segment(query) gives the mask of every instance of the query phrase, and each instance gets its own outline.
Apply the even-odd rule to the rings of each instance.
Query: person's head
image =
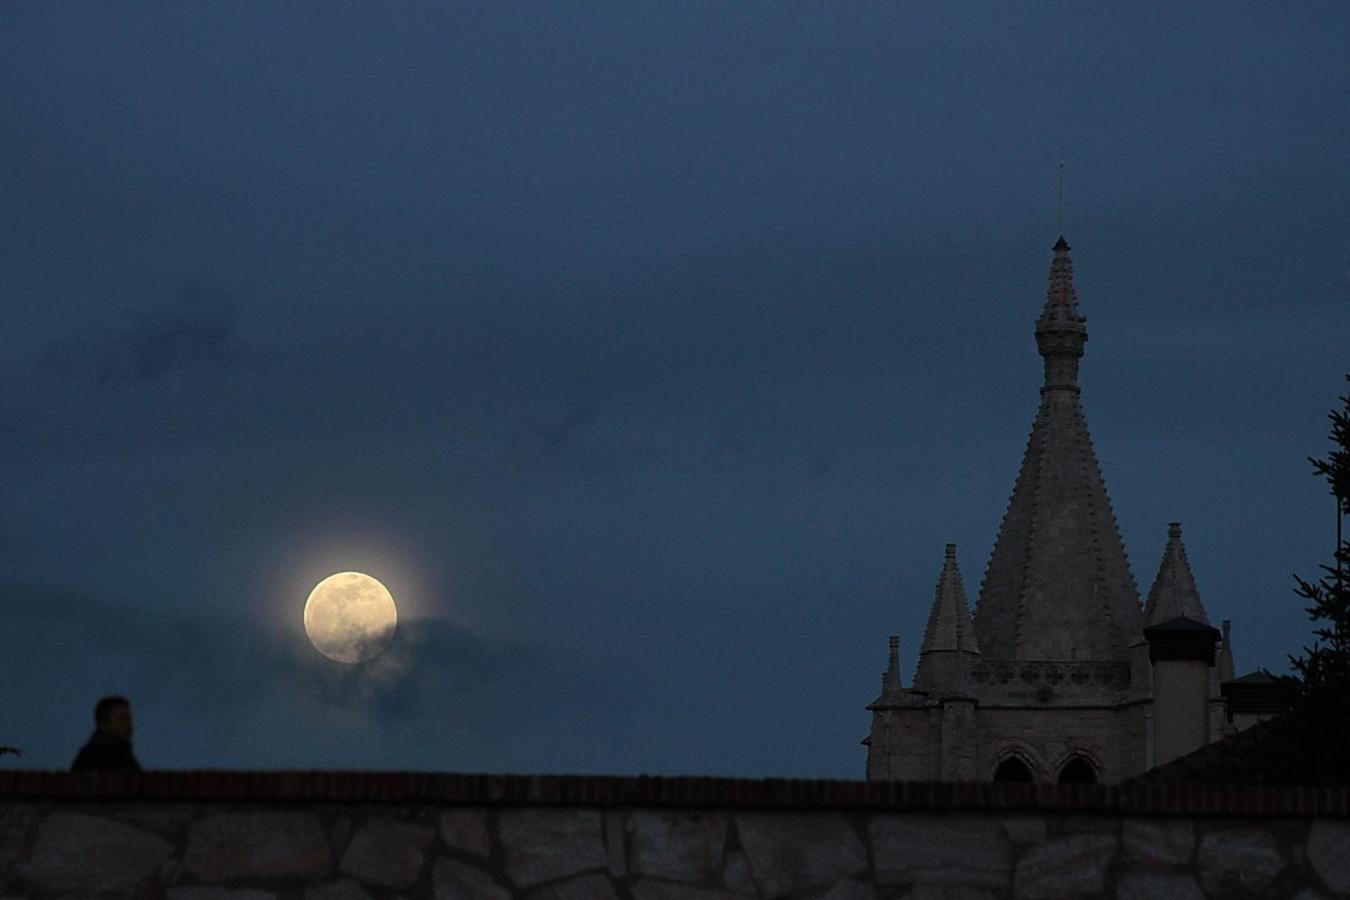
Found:
[[[105,696],[97,702],[94,713],[97,730],[108,735],[130,740],[133,734],[133,722],[129,700],[120,696]]]

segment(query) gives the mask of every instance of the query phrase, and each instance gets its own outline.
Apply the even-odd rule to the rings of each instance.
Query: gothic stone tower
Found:
[[[1221,737],[1232,728],[1225,723],[1217,683],[1233,677],[1226,621],[1220,653],[1181,541],[1180,525],[1171,523],[1163,561],[1143,608],[1086,425],[1076,376],[1087,338],[1086,319],[1078,312],[1069,247],[1062,235],[1054,246],[1046,304],[1035,326],[1036,347],[1044,362],[1044,384],[1022,463],[971,618],[954,546],[948,543],[912,686],[902,686],[897,639],[893,636],[881,694],[870,706],[873,722],[866,744],[868,779],[1085,781],[1116,782],[1158,764],[1157,746],[1165,756]]]

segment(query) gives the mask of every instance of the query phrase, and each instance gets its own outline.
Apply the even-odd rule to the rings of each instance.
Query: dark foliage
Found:
[[[1313,632],[1317,640],[1301,656],[1290,658],[1298,679],[1295,689],[1294,719],[1301,725],[1315,758],[1308,761],[1316,766],[1325,781],[1350,782],[1350,759],[1344,751],[1350,738],[1350,543],[1343,536],[1340,520],[1350,512],[1350,395],[1340,397],[1342,407],[1328,414],[1332,424],[1330,436],[1333,447],[1324,460],[1310,459],[1316,474],[1325,478],[1336,501],[1336,546],[1333,565],[1322,565],[1323,575],[1314,582],[1295,575],[1297,595],[1308,602],[1307,613],[1317,625]]]

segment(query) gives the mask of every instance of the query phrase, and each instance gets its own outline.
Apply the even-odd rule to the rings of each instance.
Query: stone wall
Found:
[[[480,776],[372,773],[150,773],[140,776],[74,776],[56,773],[0,772],[0,897],[130,897],[181,900],[360,900],[364,898],[527,898],[543,900],[793,897],[851,900],[869,898],[1157,898],[1350,896],[1350,791],[1343,789],[1220,789],[1174,785],[1121,787]]]

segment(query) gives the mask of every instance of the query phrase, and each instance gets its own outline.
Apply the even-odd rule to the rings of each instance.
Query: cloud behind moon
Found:
[[[397,609],[391,594],[381,582],[371,576],[356,572],[340,572],[322,579],[309,594],[304,611],[304,625],[306,633],[317,650],[333,661],[352,664],[368,661],[383,652],[393,640],[397,624]]]

